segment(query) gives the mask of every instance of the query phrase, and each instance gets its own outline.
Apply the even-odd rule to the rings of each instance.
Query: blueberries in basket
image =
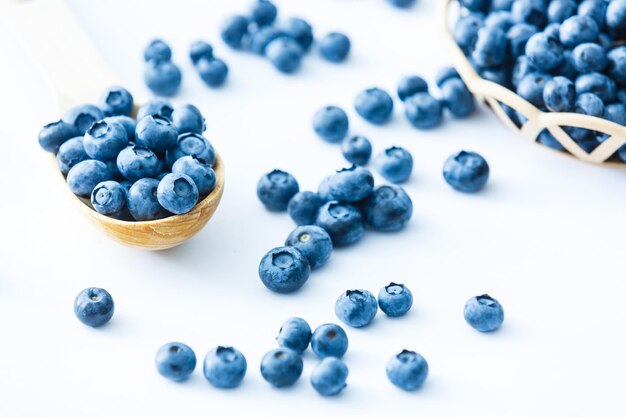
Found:
[[[105,181],[96,185],[91,195],[91,203],[93,207],[98,213],[113,217],[121,217],[126,205],[126,191],[122,185],[115,181]]]
[[[299,69],[301,64],[303,52],[302,47],[293,39],[285,37],[280,37],[270,42],[265,49],[265,53],[267,57],[277,70],[284,73],[289,74],[293,73]]]
[[[413,351],[405,350],[392,357],[387,363],[386,368],[387,376],[391,383],[399,388],[408,391],[413,391],[421,387],[427,378],[429,369],[427,361],[419,354]]]
[[[70,139],[81,135],[78,128],[74,125],[60,120],[59,121],[48,124],[43,127],[39,134],[38,140],[40,145],[45,151],[52,152],[57,152],[62,144],[63,144]]]
[[[441,87],[443,83],[450,79],[456,78],[460,79],[460,76],[458,72],[454,67],[447,66],[441,68],[437,73],[435,77],[436,86]],[[429,91],[424,91],[427,92]]]
[[[583,74],[577,77],[575,81],[576,92],[579,96],[584,93],[593,93],[602,99],[604,103],[608,103],[613,102],[616,98],[616,85],[614,80],[603,74],[596,72],[585,74]]]
[[[185,104],[174,109],[171,115],[171,121],[176,130],[179,135],[190,132],[201,134],[206,130],[205,120],[198,108],[190,104]]]
[[[557,76],[547,81],[543,90],[543,99],[544,103],[548,109],[553,112],[571,112],[575,109],[576,93],[574,83],[565,77]]]
[[[297,192],[289,201],[287,208],[288,213],[297,225],[309,225],[314,222],[319,209],[325,202],[317,193],[309,191]]]
[[[363,136],[357,135],[343,139],[341,146],[341,150],[343,155],[346,160],[353,164],[362,166],[367,164],[372,154],[372,146],[369,140]]]
[[[600,97],[591,93],[585,93],[578,95],[574,111],[577,113],[584,114],[596,117],[602,117],[604,113],[604,103]],[[588,129],[571,127],[566,129],[572,138],[576,141],[581,141],[588,138],[591,132]]]
[[[218,346],[207,353],[204,359],[203,368],[203,372],[205,377],[214,387],[228,389],[235,388],[241,384],[246,373],[247,367],[247,362],[243,354],[238,350],[232,347]]]
[[[537,107],[541,109],[545,106],[543,99],[543,91],[547,82],[551,79],[551,76],[547,74],[539,72],[533,72],[529,73],[521,79],[517,87],[517,94]]]
[[[318,393],[323,396],[332,396],[337,395],[347,386],[346,381],[349,372],[347,367],[344,362],[340,359],[332,357],[328,357],[321,360],[313,370],[310,378],[311,384]]]
[[[617,40],[621,41],[626,40],[626,0],[613,0],[608,4],[606,14],[606,25],[611,35]]]
[[[413,209],[413,205],[411,200],[402,187],[387,185],[383,185],[376,188],[370,196],[360,203],[361,208],[365,222],[368,226],[375,230],[389,232],[400,230],[408,223],[412,215]]]
[[[260,279],[265,286],[272,291],[284,294],[293,292],[301,288],[309,278],[311,267],[306,257],[296,248],[289,246],[273,248],[261,260],[258,271]]]
[[[552,23],[560,23],[577,13],[578,4],[573,0],[553,0],[549,2],[547,11],[548,17],[548,21]]]
[[[318,110],[313,117],[313,127],[318,136],[327,141],[332,143],[341,141],[347,134],[349,127],[349,120],[347,115],[344,110],[339,107],[332,105],[328,105]]]
[[[101,288],[91,287],[83,290],[77,295],[74,304],[74,312],[78,319],[84,324],[91,327],[98,327],[103,325],[108,322],[112,318],[114,311],[114,302],[111,294]]]
[[[177,382],[187,379],[193,372],[196,366],[196,356],[193,350],[188,346],[182,343],[174,342],[163,345],[157,352],[155,360],[155,364],[158,372],[164,377]]]
[[[62,119],[65,123],[73,125],[78,129],[78,134],[82,135],[96,122],[102,120],[105,116],[101,109],[91,104],[81,104],[70,109],[64,114]]]
[[[569,48],[572,48],[582,43],[589,42],[593,42],[597,39],[600,32],[596,21],[590,17],[586,16],[575,15],[569,18],[562,23],[559,30],[559,38],[562,45]]]
[[[303,368],[303,362],[301,356],[296,352],[290,349],[284,348],[277,348],[266,353],[261,361],[260,369],[262,377],[273,386],[277,388],[281,388],[293,385],[301,376]]]
[[[110,171],[105,163],[101,161],[91,159],[87,159],[75,164],[69,171],[66,178],[68,186],[73,193],[81,197],[90,197],[93,190],[97,184],[112,178],[111,172]]]
[[[347,246],[355,243],[363,237],[364,233],[364,223],[361,212],[354,206],[336,201],[329,201],[320,208],[315,224],[325,230],[330,236],[335,246]]]
[[[171,173],[164,176],[159,183],[157,190],[157,199],[163,208],[175,214],[183,214],[189,212],[196,204],[199,198],[198,188],[192,178],[184,174],[176,173]]]
[[[132,218],[138,221],[149,221],[164,218],[171,214],[159,203],[157,196],[157,192],[160,180],[152,178],[142,178],[132,184],[127,193],[127,206]]]
[[[508,46],[508,51],[512,57],[519,57],[525,54],[525,48],[528,41],[538,30],[536,26],[526,23],[518,23],[509,28],[506,34]]]
[[[351,43],[349,38],[345,34],[337,32],[331,32],[322,38],[319,43],[319,48],[320,54],[326,61],[338,63],[346,60],[351,48]]]
[[[357,328],[363,327],[369,324],[375,317],[378,310],[378,306],[377,301],[373,294],[365,290],[348,290],[340,295],[335,304],[335,313],[339,319],[349,326]]]
[[[411,292],[407,287],[402,284],[391,283],[381,289],[378,295],[378,306],[388,317],[398,317],[402,316],[408,312],[412,306],[413,302],[413,297]]]
[[[613,79],[620,85],[626,85],[626,46],[619,46],[609,51],[608,56],[608,72]]]
[[[428,92],[429,88],[427,83],[422,77],[415,75],[404,77],[399,83],[397,89],[397,94],[401,101],[403,101],[417,93],[424,92]]]
[[[455,41],[467,56],[473,52],[478,36],[479,30],[484,26],[484,18],[475,14],[468,14],[468,15],[460,17],[455,24],[453,30],[452,34]]]
[[[472,114],[475,108],[475,102],[474,97],[463,82],[463,81],[457,78],[456,78],[445,81],[441,87],[441,100],[443,104],[454,117],[459,118],[465,118],[471,114]]]
[[[608,63],[606,51],[603,47],[595,43],[583,43],[576,46],[572,51],[571,58],[573,67],[581,74],[599,71],[603,71],[607,64]]]
[[[91,158],[103,161],[115,160],[119,152],[127,146],[128,142],[128,137],[125,129],[121,124],[114,122],[106,122],[103,120],[93,124],[86,132],[84,137],[83,144],[85,151]]]
[[[328,233],[319,226],[311,225],[306,225],[298,227],[291,232],[285,241],[285,245],[293,247],[301,252],[307,259],[312,270],[319,268],[327,263],[332,253],[333,247],[332,240]]]
[[[299,186],[295,178],[290,173],[275,169],[261,177],[257,185],[257,196],[267,209],[273,211],[283,211],[287,210],[289,201],[299,190]]]
[[[99,104],[105,115],[106,116],[130,116],[133,109],[134,100],[132,96],[128,90],[122,87],[115,86],[109,88],[103,92]]]
[[[475,152],[465,151],[461,151],[450,156],[445,162],[443,170],[443,175],[446,182],[456,190],[468,193],[473,193],[478,191],[484,187],[489,177],[489,166],[483,157]]]
[[[78,163],[89,158],[84,149],[82,135],[68,140],[59,147],[56,157],[58,166],[63,175],[67,175],[71,168]]]
[[[324,324],[316,328],[311,337],[311,348],[316,355],[321,359],[328,357],[342,358],[348,350],[348,338],[343,328],[338,325],[331,323],[328,324]]]
[[[192,179],[196,186],[200,196],[206,196],[213,190],[216,184],[216,175],[210,164],[203,160],[198,158],[195,155],[180,157],[172,166],[171,171],[175,174],[183,174],[188,176]]]
[[[470,298],[466,303],[464,309],[464,316],[467,323],[475,329],[481,332],[488,332],[496,330],[502,325],[504,318],[504,312],[502,307],[498,301],[486,294]]]
[[[561,65],[563,58],[563,48],[559,42],[558,39],[551,37],[543,32],[539,32],[531,36],[526,45],[525,51],[531,65],[541,71],[551,71],[557,68]]]
[[[371,123],[379,125],[386,123],[391,118],[393,111],[393,100],[387,92],[379,88],[373,87],[375,88],[369,88],[359,93],[354,100],[354,106],[357,113],[366,120]]]
[[[301,354],[308,348],[312,335],[311,329],[308,323],[304,319],[297,317],[292,317],[283,323],[280,329],[277,337],[277,341],[280,347],[287,348]]]
[[[507,40],[505,32],[501,29],[497,27],[483,27],[478,31],[478,35],[471,56],[475,63],[482,67],[492,67],[504,63],[507,57]]]
[[[384,178],[393,183],[401,183],[407,181],[411,174],[413,167],[413,159],[410,153],[406,149],[396,146],[388,148],[376,156],[374,163],[380,173]]]
[[[443,114],[443,107],[440,101],[431,96],[429,93],[424,92],[422,93],[418,93],[408,98],[405,102],[405,116],[414,127],[418,129],[429,129],[439,125],[441,123]]]
[[[525,23],[532,24],[542,30],[548,22],[547,9],[547,2],[543,0],[515,0],[511,6],[511,12],[514,21],[518,23]]]

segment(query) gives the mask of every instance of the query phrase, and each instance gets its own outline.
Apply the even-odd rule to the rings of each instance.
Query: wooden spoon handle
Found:
[[[118,79],[103,61],[101,57],[90,42],[71,11],[63,0],[0,0],[0,22],[14,33],[26,51],[35,60],[57,94],[59,107],[62,111],[76,104],[96,101],[101,93],[107,86],[120,84]]]

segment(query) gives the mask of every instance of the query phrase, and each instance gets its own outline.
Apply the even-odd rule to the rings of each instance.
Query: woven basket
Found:
[[[442,10],[441,14],[444,31],[444,38],[453,60],[454,66],[469,89],[479,101],[484,101],[505,124],[521,134],[530,141],[536,142],[539,135],[546,128],[562,146],[573,156],[584,161],[598,164],[626,166],[619,158],[611,158],[620,147],[626,143],[626,127],[601,118],[575,113],[544,112],[509,89],[491,81],[482,78],[471,65],[461,49],[453,39],[451,27],[459,16],[461,9],[457,0],[441,0]],[[584,128],[606,134],[608,138],[597,146],[592,152],[588,152],[581,148],[564,130],[564,126]],[[519,127],[506,113],[501,104],[508,106],[524,116],[527,120]]]

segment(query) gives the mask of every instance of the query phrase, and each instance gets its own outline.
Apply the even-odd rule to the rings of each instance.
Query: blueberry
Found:
[[[577,77],[575,82],[576,92],[579,95],[586,93],[593,93],[602,99],[605,103],[609,103],[615,101],[616,95],[616,88],[615,81],[603,74],[596,72],[585,74],[583,74]]]
[[[216,160],[216,154],[212,146],[207,139],[201,135],[194,133],[187,133],[179,136],[174,147],[170,149],[166,152],[166,162],[171,167],[180,157],[195,155],[196,157],[205,161],[210,165],[214,165]]]
[[[505,62],[507,55],[507,40],[505,32],[501,29],[497,27],[483,27],[478,32],[477,40],[471,55],[473,61],[482,67],[490,67],[497,66]]]
[[[558,39],[549,36],[542,32],[532,35],[526,44],[525,51],[531,65],[535,68],[542,71],[551,71],[557,68],[561,65],[563,58],[563,49],[558,40]]]
[[[499,66],[501,67],[487,68],[481,69],[479,73],[481,77],[486,80],[491,81],[500,85],[504,86],[508,88],[510,83],[511,75],[511,68],[508,66]],[[460,90],[465,97],[465,99],[461,101],[464,105],[459,107],[462,109],[465,111],[469,111],[470,107],[473,112],[473,98],[471,102],[472,103],[471,108],[467,93],[471,94],[465,85],[462,83],[463,87],[467,92]],[[451,104],[456,107],[460,106],[455,103]]]
[[[198,188],[192,178],[183,174],[170,173],[164,176],[159,183],[157,190],[157,198],[160,205],[170,212],[177,214],[183,214],[189,212],[197,203],[199,196]]]
[[[597,24],[599,28],[603,28],[605,25],[606,12],[608,3],[604,0],[586,0],[581,2],[578,6],[577,14],[583,16],[587,16],[593,19]]]
[[[408,8],[412,6],[415,2],[415,0],[387,0],[390,4],[396,7],[401,8]]]
[[[606,25],[612,36],[621,41],[626,40],[626,0],[613,0],[607,5],[606,18]]]
[[[154,178],[160,174],[162,170],[161,163],[155,154],[147,148],[135,145],[124,149],[117,155],[117,168],[123,177],[133,182],[146,177]]]
[[[454,26],[452,34],[455,41],[465,54],[468,55],[473,52],[478,36],[478,32],[484,25],[484,21],[482,17],[477,16],[474,14],[469,14],[471,15],[463,16],[458,19]]]
[[[411,291],[402,284],[391,283],[381,289],[378,295],[378,305],[385,314],[390,317],[399,317],[404,315],[412,308],[413,298]]]
[[[178,66],[170,61],[151,61],[146,67],[144,75],[144,79],[147,86],[155,95],[165,96],[169,97],[175,95],[179,90],[182,80],[182,74]]]
[[[319,50],[321,55],[325,60],[336,63],[345,61],[351,49],[351,43],[349,38],[344,33],[332,32],[322,38],[319,43]]]
[[[173,342],[163,345],[157,352],[155,362],[156,367],[158,372],[164,377],[177,382],[187,379],[192,373],[196,366],[196,356],[193,350],[188,346],[182,343]]]
[[[120,151],[125,148],[128,142],[127,134],[124,128],[120,123],[100,121],[92,125],[85,134],[83,144],[85,151],[91,158],[106,161],[115,159]]]
[[[167,99],[161,98],[154,98],[147,102],[138,109],[137,116],[137,120],[141,120],[147,116],[157,115],[166,119],[171,120],[174,109],[172,105]]]
[[[617,98],[618,101],[626,105],[626,90],[625,88],[621,88],[623,89],[618,90],[616,94]]]
[[[260,279],[265,286],[272,291],[284,294],[293,292],[302,287],[309,277],[311,268],[307,258],[300,251],[293,247],[287,246],[271,249],[261,260],[258,271]]]
[[[560,27],[559,34],[560,41],[566,48],[572,48],[579,44],[586,42],[594,42],[598,38],[599,32],[598,25],[591,17],[575,15],[565,20]]]
[[[543,100],[549,111],[556,112],[569,112],[573,111],[575,107],[576,95],[575,87],[573,82],[566,78],[561,76],[556,76],[549,80],[545,85],[543,92]]]
[[[506,33],[509,55],[513,57],[519,57],[525,54],[525,48],[528,41],[533,35],[537,33],[537,29],[536,26],[526,23],[517,23],[510,28]]]
[[[170,61],[172,56],[172,52],[170,47],[167,43],[160,39],[154,39],[148,44],[144,50],[144,59],[146,62],[155,61]]]
[[[578,113],[598,117],[602,117],[604,112],[604,104],[601,98],[592,93],[583,93],[578,95],[576,101],[575,112]],[[581,141],[588,138],[590,134],[590,130],[582,128],[571,127],[566,129],[566,130],[573,139],[577,141]]]
[[[318,187],[318,192],[317,192],[321,199],[325,202],[331,201],[333,199],[330,193],[330,189],[329,185],[332,175],[329,176],[324,178],[320,183]]]
[[[529,62],[527,56],[523,55],[518,57],[514,64],[511,76],[512,85],[517,89],[522,79],[527,75],[535,71],[534,70]]]
[[[289,74],[294,72],[300,68],[302,57],[302,49],[297,42],[289,38],[281,37],[272,41],[267,45],[266,52],[267,57],[277,70],[284,73]]]
[[[41,147],[46,151],[56,153],[64,143],[70,139],[78,136],[81,134],[76,126],[65,122],[61,120],[48,124],[43,127],[39,134],[38,140]]]
[[[573,81],[579,75],[573,64],[572,51],[570,50],[565,50],[562,62],[560,66],[555,71],[556,73],[561,75]]]
[[[404,101],[408,98],[417,93],[424,92],[428,92],[428,84],[422,77],[413,75],[415,76],[407,76],[402,79],[399,84],[397,88],[397,94],[401,101]]]
[[[515,23],[512,18],[510,11],[492,11],[485,19],[484,23],[486,27],[496,27],[506,32]]]
[[[429,368],[425,359],[419,354],[413,351],[403,350],[400,353],[394,356],[387,362],[386,369],[387,376],[392,384],[406,391],[412,391],[417,389],[422,386],[427,377]]]
[[[301,252],[308,260],[311,269],[316,269],[326,264],[330,257],[333,249],[332,241],[328,233],[320,227],[313,225],[306,225],[304,226],[299,226],[290,233],[285,242],[285,245],[293,247]]]
[[[103,92],[99,103],[100,107],[104,112],[105,116],[128,116],[132,113],[134,103],[133,98],[129,91],[123,87],[115,86],[109,88]]]
[[[412,215],[413,207],[411,199],[401,187],[395,186],[384,185],[376,188],[372,194],[366,199],[361,204],[364,219],[366,224],[375,230],[384,231],[396,231],[402,229],[408,222]]]
[[[137,124],[135,135],[136,144],[149,149],[158,154],[160,154],[172,148],[177,144],[178,134],[176,129],[169,120],[158,115],[151,115],[143,118]]]
[[[620,46],[611,50],[608,54],[608,72],[613,79],[620,85],[626,85],[626,46]]]
[[[577,2],[573,0],[553,0],[549,2],[547,11],[548,17],[549,22],[555,22],[560,23],[572,16],[576,14],[578,6]]]
[[[299,192],[290,199],[288,203],[287,210],[290,216],[297,225],[309,225],[314,222],[319,208],[325,203],[317,193],[307,191]]]
[[[73,125],[78,129],[78,134],[82,135],[96,122],[101,120],[105,117],[103,112],[96,106],[89,104],[82,104],[74,107],[68,110],[62,117],[63,122]]]
[[[512,5],[514,1],[515,0],[492,0],[491,3],[491,10],[511,10]]]
[[[308,348],[311,339],[312,333],[310,326],[303,318],[293,317],[283,323],[279,331],[277,338],[278,343],[280,347],[287,348],[301,354]]]
[[[126,132],[129,141],[134,141],[135,136],[136,124],[136,120],[128,116],[119,115],[117,116],[104,117],[103,122],[109,123],[113,122],[121,124]]]
[[[251,34],[250,41],[248,47],[253,53],[260,55],[265,55],[267,47],[272,41],[281,37],[285,36],[284,34],[274,27],[270,26],[266,26],[260,28]]]
[[[196,65],[196,68],[201,78],[208,87],[218,87],[224,84],[228,75],[228,67],[226,63],[220,59],[215,58],[211,59],[201,58]]]
[[[364,231],[364,224],[362,216],[359,210],[353,206],[335,201],[329,201],[320,208],[315,224],[323,228],[331,237],[332,241],[335,246],[346,246],[355,243],[363,237]]]
[[[437,73],[435,78],[437,87],[441,87],[444,82],[450,79],[456,78],[460,79],[461,78],[457,70],[453,67],[442,67]]]
[[[512,16],[515,22],[520,23],[529,23],[541,29],[545,27],[548,21],[547,10],[547,3],[543,0],[517,0],[512,3],[511,10]]]
[[[442,102],[454,117],[459,118],[465,118],[474,112],[475,106],[474,96],[472,94],[467,88],[462,80],[458,79],[451,79],[442,84],[441,90]]]
[[[74,304],[74,312],[78,319],[84,324],[91,327],[97,327],[105,324],[112,318],[114,311],[114,302],[112,296],[106,290],[99,288],[91,287],[83,290],[77,295]]]
[[[276,19],[278,11],[276,6],[272,2],[268,0],[256,0],[252,5],[250,13],[251,21],[255,23],[259,26],[264,26],[273,24]]]
[[[59,148],[56,157],[58,166],[63,175],[67,175],[71,168],[78,163],[89,158],[84,149],[83,144],[83,136],[78,136],[64,142]]]
[[[556,23],[551,23],[545,27],[543,31],[547,36],[559,39],[559,33],[561,24],[554,22]]]
[[[104,181],[111,179],[111,173],[105,163],[101,161],[88,159],[75,164],[69,171],[67,175],[67,183],[71,191],[75,194],[82,197],[89,197],[96,185]]]
[[[486,294],[470,298],[466,303],[464,309],[464,318],[469,325],[480,332],[488,332],[496,330],[501,326],[504,319],[504,312],[502,307],[498,301]]]
[[[374,124],[382,125],[387,122],[391,118],[393,111],[393,101],[390,95],[385,91],[379,88],[373,87],[375,88],[369,88],[359,93],[356,97],[354,102],[354,106],[357,113],[366,120]]]
[[[301,50],[305,52],[308,51],[312,44],[314,39],[313,30],[309,23],[303,19],[299,18],[289,18],[280,24],[278,28],[283,34],[292,39],[300,46]]]
[[[366,168],[354,165],[352,167],[342,169],[332,176],[329,182],[329,188],[331,196],[337,201],[351,203],[356,202],[365,198],[373,191],[374,183],[374,179],[372,173]]]
[[[200,59],[203,58],[210,60],[214,58],[212,45],[202,40],[199,40],[192,43],[190,47],[189,56],[193,64],[197,64]]]
[[[117,181],[105,181],[96,185],[91,194],[91,204],[96,211],[101,214],[113,217],[119,217],[126,205],[126,191]]]
[[[289,200],[299,191],[299,186],[295,178],[290,173],[275,169],[261,177],[257,185],[257,196],[267,209],[274,211],[284,211],[287,209]]]
[[[376,299],[373,294],[365,290],[349,290],[340,295],[335,304],[335,313],[338,318],[346,324],[352,327],[359,328],[368,325],[375,317],[378,309],[378,305]]]
[[[274,387],[279,388],[290,386],[294,384],[301,376],[303,368],[303,361],[299,354],[290,349],[284,348],[277,348],[266,353],[262,359],[260,369],[263,378]]]
[[[245,37],[248,32],[248,27],[249,21],[245,16],[235,15],[226,19],[221,26],[220,35],[222,40],[229,46],[236,49],[241,48]]]
[[[142,178],[134,183],[128,191],[127,204],[130,213],[133,218],[138,221],[149,221],[164,218],[170,215],[159,203],[157,197],[157,191],[160,180],[151,178]]]
[[[626,105],[619,103],[613,103],[605,106],[603,118],[623,126],[626,126]],[[608,137],[608,135],[599,132],[596,136],[599,142],[605,141]]]
[[[177,174],[184,174],[190,177],[197,187],[199,195],[202,196],[208,195],[214,188],[216,183],[216,175],[210,164],[203,160],[198,158],[195,155],[180,157],[172,166],[172,173]]]
[[[389,148],[388,148],[376,156],[374,163],[380,173],[384,178],[393,183],[401,183],[406,181],[410,177],[413,167],[413,159],[410,153],[405,148],[394,146]]]
[[[327,357],[322,360],[313,370],[310,378],[311,384],[318,393],[323,396],[331,396],[339,394],[347,385],[346,381],[348,374],[348,369],[342,360],[332,357]]]
[[[363,136],[357,135],[346,138],[342,141],[341,148],[342,153],[346,160],[356,165],[366,165],[371,157],[372,150],[372,146],[369,140]]]
[[[313,127],[318,136],[327,141],[332,143],[341,141],[347,134],[349,127],[349,120],[344,110],[339,107],[331,105],[328,105],[318,110],[313,117]]]
[[[348,350],[348,338],[344,330],[340,326],[330,323],[328,324],[324,324],[316,328],[311,337],[311,348],[316,355],[321,359],[328,357],[342,358]]]
[[[478,191],[484,187],[489,177],[489,167],[485,159],[480,155],[474,152],[466,151],[460,151],[450,156],[445,162],[443,169],[443,175],[446,182],[456,190],[469,193],[473,193]]]
[[[418,93],[405,100],[405,116],[414,127],[420,129],[429,129],[439,125],[442,121],[443,109],[441,102],[432,97],[429,93]]]
[[[470,11],[479,12],[487,12],[490,7],[490,0],[460,0],[460,4]]]
[[[549,147],[556,150],[561,151],[565,150],[559,141],[548,131],[545,129],[540,132],[537,138],[538,142],[545,146]]]
[[[537,107],[541,109],[545,106],[543,99],[543,92],[545,85],[551,78],[551,76],[547,74],[539,72],[531,72],[524,76],[519,82],[517,89],[517,94]]]
[[[176,108],[172,113],[171,120],[179,135],[185,133],[191,132],[201,134],[206,130],[205,120],[198,108],[190,104],[186,104]]]
[[[575,47],[572,52],[572,63],[575,69],[580,73],[587,73],[599,71],[603,71],[607,64],[608,63],[606,51],[603,47],[595,43],[582,43]]]
[[[243,354],[238,350],[232,347],[218,346],[207,353],[204,360],[203,371],[205,377],[214,387],[221,388],[235,388],[240,385],[246,373],[247,367],[247,362]]]

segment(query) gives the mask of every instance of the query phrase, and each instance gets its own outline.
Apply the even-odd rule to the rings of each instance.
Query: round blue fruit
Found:
[[[198,108],[190,104],[186,104],[175,108],[171,115],[171,121],[176,130],[179,135],[190,132],[201,134],[206,130],[205,119]]]
[[[453,78],[443,83],[441,87],[441,101],[453,116],[457,118],[465,118],[474,112],[475,108],[475,101],[472,93],[467,88],[465,84],[461,79]],[[484,73],[482,78],[485,78]]]
[[[289,200],[287,208],[288,213],[297,225],[309,225],[314,223],[319,209],[324,203],[324,201],[317,193],[309,191],[305,191],[303,192],[298,192]]]
[[[157,190],[157,198],[160,205],[171,213],[178,214],[184,214],[190,211],[196,204],[199,198],[199,194],[198,189],[194,181],[189,176],[182,174],[171,173],[164,176],[159,183]]]
[[[99,105],[106,116],[130,116],[133,109],[134,99],[128,90],[122,87],[117,86],[113,86],[104,91],[100,99]]]
[[[397,94],[401,101],[404,101],[408,98],[418,93],[423,92],[428,92],[429,88],[427,82],[423,78],[419,76],[414,75],[402,78],[398,85],[397,90]]]
[[[264,26],[273,24],[276,19],[278,13],[278,9],[271,1],[267,0],[257,0],[252,4],[250,14],[252,22],[259,26]]]
[[[404,315],[411,309],[413,302],[413,297],[411,291],[402,284],[391,283],[381,289],[378,295],[378,305],[383,313],[390,317],[399,317]]]
[[[292,39],[300,46],[301,50],[305,52],[309,50],[314,40],[313,30],[310,24],[302,18],[290,18],[280,23],[278,30],[284,35]]]
[[[196,366],[196,356],[193,350],[188,346],[182,343],[174,342],[163,345],[157,352],[155,362],[157,370],[162,376],[171,380],[178,382],[185,380],[192,374]]]
[[[387,92],[379,88],[373,87],[375,88],[369,88],[359,93],[356,97],[354,102],[354,106],[357,113],[366,120],[373,124],[382,125],[389,121],[393,112],[393,100]]]
[[[289,74],[296,72],[300,68],[303,54],[302,49],[297,42],[290,38],[280,37],[273,40],[266,46],[265,54],[274,67],[282,73]]]
[[[124,128],[121,124],[114,122],[107,123],[103,120],[95,123],[86,131],[83,142],[83,145],[87,155],[94,159],[105,161],[114,160],[122,149],[126,147],[128,143],[128,137]]]
[[[456,190],[469,193],[473,193],[482,189],[485,185],[489,176],[489,167],[485,159],[480,155],[474,152],[466,151],[461,151],[450,156],[444,164],[443,173],[444,178],[447,183]]]
[[[160,180],[151,178],[141,178],[130,186],[127,195],[127,206],[132,217],[137,221],[149,221],[164,218],[171,214],[160,205],[157,196],[157,192]]]
[[[283,323],[280,329],[277,337],[277,341],[280,347],[287,348],[292,350],[301,354],[308,348],[312,335],[311,329],[308,323],[304,319],[297,317],[292,317]]]
[[[277,388],[281,388],[293,385],[301,376],[303,368],[303,363],[302,359],[298,353],[290,349],[284,348],[279,348],[267,352],[262,359],[260,369],[262,376],[268,383]]]
[[[88,159],[78,163],[71,168],[68,173],[66,178],[68,186],[73,193],[81,197],[90,197],[93,190],[97,184],[112,178],[111,172],[105,163],[97,160]]]
[[[375,317],[378,309],[378,305],[376,299],[373,294],[365,290],[348,290],[340,295],[335,304],[335,313],[339,319],[349,326],[357,328],[363,327],[369,324]]]
[[[144,59],[146,62],[157,61],[170,61],[172,56],[172,52],[170,46],[164,41],[160,39],[154,39],[148,44],[144,50]]]
[[[349,372],[347,367],[341,359],[331,357],[323,358],[312,372],[310,378],[311,384],[318,393],[323,396],[332,396],[337,395],[347,386],[346,381]]]
[[[216,175],[210,164],[205,161],[194,156],[186,156],[178,159],[172,166],[172,173],[177,174],[183,174],[188,176],[192,179],[196,186],[200,196],[207,196],[215,188],[216,182]]]
[[[79,136],[65,141],[59,148],[56,157],[58,166],[63,175],[67,175],[70,169],[76,164],[89,158],[84,149],[83,142],[83,137]]]
[[[208,59],[209,60],[214,58],[213,49],[212,45],[202,40],[198,40],[193,42],[190,46],[189,56],[191,60],[194,65],[202,58]]]
[[[101,109],[91,104],[82,104],[69,109],[62,117],[63,122],[73,125],[77,128],[80,135],[84,134],[94,123],[104,119],[105,115]]]
[[[101,214],[113,217],[120,217],[126,205],[126,191],[117,181],[105,181],[96,185],[91,195],[91,204],[96,211]]]
[[[347,246],[355,243],[363,237],[365,229],[363,219],[359,210],[354,206],[336,201],[329,201],[320,208],[315,224],[325,230],[330,236],[335,246]]]
[[[257,185],[257,196],[267,209],[273,211],[285,211],[291,198],[299,191],[299,186],[295,178],[289,173],[279,170],[274,170],[261,177]]]
[[[336,63],[345,61],[347,58],[351,48],[351,43],[349,38],[344,33],[333,32],[324,36],[319,43],[319,50],[322,57],[328,61]]]
[[[319,226],[311,225],[304,225],[296,228],[289,234],[284,245],[293,247],[302,253],[307,259],[310,265],[311,269],[316,269],[327,263],[332,253],[333,247],[332,240],[328,233]]]
[[[119,171],[123,177],[133,182],[145,177],[156,178],[162,171],[162,164],[154,152],[147,148],[135,145],[127,147],[118,154],[116,164]]]
[[[374,179],[372,173],[366,168],[354,165],[352,167],[339,170],[329,179],[329,191],[331,196],[337,201],[351,203],[359,201],[370,195],[374,187]]]
[[[375,230],[387,232],[396,231],[401,229],[408,223],[412,216],[413,206],[411,199],[402,188],[397,186],[384,185],[376,188],[372,194],[361,203],[361,207],[366,224]]]
[[[346,160],[353,164],[362,166],[367,164],[372,154],[372,146],[369,140],[365,136],[356,135],[344,139],[341,144],[341,150],[343,155]]]
[[[186,156],[190,156],[194,155],[198,158],[203,160],[210,165],[213,166],[216,161],[216,154],[214,149],[208,140],[201,135],[196,133],[184,133],[186,134],[179,135],[173,147],[166,152],[166,164],[171,167],[178,159]]]
[[[170,101],[164,98],[158,98],[158,97],[150,100],[143,105],[138,109],[137,116],[136,120],[141,120],[147,116],[156,115],[162,117],[171,121],[172,115],[174,108],[170,102]]]
[[[247,362],[243,354],[238,350],[232,347],[218,346],[207,353],[204,360],[203,369],[204,376],[214,387],[228,389],[235,388],[241,384],[245,376],[247,368]]]
[[[220,34],[221,38],[226,44],[232,48],[237,49],[241,48],[244,43],[244,39],[248,33],[248,29],[249,21],[245,16],[235,15],[226,19],[221,26]]]
[[[324,324],[316,328],[311,337],[311,347],[314,353],[321,359],[328,357],[342,358],[348,350],[348,338],[343,328],[335,324],[330,323],[328,324]]]
[[[411,174],[413,167],[413,159],[410,153],[405,149],[394,145],[393,147],[387,148],[376,157],[374,163],[379,172],[384,178],[393,183],[401,183],[407,181]]]
[[[344,110],[336,106],[329,105],[318,110],[313,117],[313,127],[318,136],[327,141],[333,143],[341,141],[347,134],[349,127],[349,120]]]
[[[464,318],[469,325],[480,332],[489,332],[497,330],[502,325],[504,318],[504,312],[502,307],[498,301],[486,294],[470,298],[466,303],[464,309]]]
[[[147,116],[140,120],[137,124],[135,136],[136,144],[142,147],[146,147],[156,153],[162,154],[176,145],[178,136],[176,129],[169,120],[156,114]]]
[[[429,369],[428,364],[424,358],[419,354],[408,350],[404,350],[393,357],[387,362],[386,371],[388,378],[392,384],[406,391],[412,391],[421,387],[427,378]]]
[[[101,288],[92,287],[82,290],[77,296],[74,303],[74,312],[78,319],[84,324],[91,327],[98,327],[103,325],[108,322],[112,318],[114,311],[114,302],[112,296],[105,290]]]
[[[38,139],[40,146],[46,151],[56,153],[63,144],[70,139],[82,135],[74,124],[70,124],[60,120],[59,121],[47,124],[42,129],[39,134]]]
[[[264,255],[260,262],[258,271],[260,279],[265,286],[272,291],[279,293],[291,293],[301,288],[308,279],[310,274],[311,268],[307,259],[298,249],[288,246],[274,248]]]
[[[174,95],[179,91],[182,80],[182,74],[178,66],[170,61],[151,61],[146,67],[144,75],[144,79],[147,86],[155,95],[170,97]]]
[[[218,87],[224,84],[227,78],[229,72],[227,64],[223,60],[216,58],[209,59],[205,58],[201,58],[196,64],[196,68],[201,78],[208,87]]]
[[[414,127],[420,129],[429,129],[441,124],[443,113],[443,108],[441,102],[433,97],[428,93],[424,92],[425,93],[418,93],[408,98],[405,102],[405,116]]]

